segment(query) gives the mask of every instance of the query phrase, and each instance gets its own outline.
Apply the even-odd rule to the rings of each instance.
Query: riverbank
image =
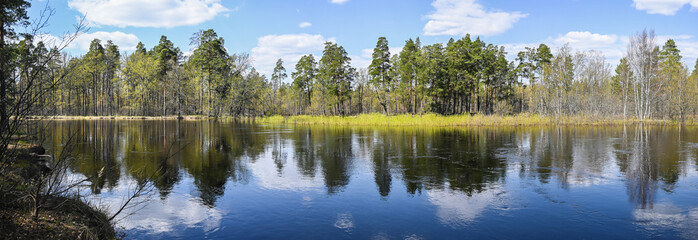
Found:
[[[406,114],[400,115],[387,115],[375,113],[350,116],[315,116],[311,115],[283,116],[278,115],[254,118],[223,116],[216,119],[223,120],[253,120],[258,123],[267,124],[329,125],[370,126],[426,126],[443,127],[466,126],[544,126],[548,125],[587,126],[611,126],[640,124],[655,125],[673,125],[698,126],[698,118],[689,118],[684,122],[662,119],[650,119],[642,120],[634,118],[625,119],[610,117],[566,116],[557,118],[532,114],[504,115],[453,115],[447,116],[435,114],[411,115]],[[32,116],[26,118],[32,120],[178,120],[208,120],[217,118],[200,115],[188,115],[179,117],[175,116]]]
[[[33,215],[34,198],[36,197],[37,181],[44,182],[49,178],[52,170],[43,162],[41,162],[44,152],[43,148],[36,146],[13,145],[7,149],[16,153],[11,155],[15,160],[0,173],[0,227],[0,239],[114,239],[118,238],[113,226],[109,221],[105,212],[83,201],[79,196],[68,193],[47,195],[39,193],[40,202],[38,215]]]
[[[427,126],[442,127],[465,126],[537,126],[554,125],[607,126],[640,124],[657,125],[679,125],[683,123],[678,121],[656,119],[642,120],[632,118],[626,119],[607,118],[599,117],[595,118],[582,116],[568,116],[557,118],[528,114],[522,114],[509,116],[489,115],[460,115],[446,116],[434,114],[416,115],[397,115],[389,116],[381,114],[361,114],[363,115],[340,117],[342,116],[310,116],[306,115],[285,117],[279,116],[264,117],[255,119],[257,123],[276,124],[326,125],[376,126]],[[698,126],[698,122],[694,119],[690,119],[682,124]]]
[[[200,115],[193,115],[181,116],[172,115],[168,116],[29,116],[25,119],[32,120],[175,120],[179,119],[184,120],[198,120],[215,119],[215,117],[212,117]]]

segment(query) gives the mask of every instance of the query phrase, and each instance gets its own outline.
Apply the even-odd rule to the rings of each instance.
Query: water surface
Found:
[[[72,135],[71,144],[75,158],[69,166],[74,175],[93,178],[85,191],[92,200],[115,208],[137,183],[153,179],[153,192],[147,205],[118,223],[130,239],[200,238],[227,239],[479,239],[594,239],[603,238],[626,239],[698,239],[698,128],[650,126],[600,127],[413,128],[298,126],[275,126],[213,121],[86,120],[49,122],[45,143],[54,152],[58,152]]]

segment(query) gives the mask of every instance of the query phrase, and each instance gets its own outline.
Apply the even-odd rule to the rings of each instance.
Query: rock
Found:
[[[36,155],[35,162],[35,164],[39,166],[42,172],[49,172],[53,169],[52,168],[53,159],[51,155]]]

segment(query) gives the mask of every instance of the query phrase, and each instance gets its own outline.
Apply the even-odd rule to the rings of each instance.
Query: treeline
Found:
[[[399,53],[391,54],[386,37],[379,38],[373,51],[371,65],[366,69],[355,69],[345,49],[336,43],[326,42],[322,56],[304,55],[289,72],[279,58],[270,77],[263,76],[253,68],[249,54],[229,54],[224,45],[224,39],[211,29],[195,33],[191,39],[192,54],[188,57],[165,36],[149,51],[140,42],[133,53],[122,55],[118,47],[109,41],[102,43],[98,38],[92,41],[89,51],[84,56],[56,58],[46,69],[37,69],[29,65],[16,64],[17,84],[22,84],[22,74],[26,72],[43,71],[41,84],[57,84],[53,91],[42,96],[42,104],[37,104],[32,113],[36,115],[131,115],[158,116],[162,115],[255,116],[307,114],[314,115],[349,115],[365,113],[406,114],[437,113],[446,115],[471,113],[490,114],[533,113],[552,116],[580,115],[598,117],[619,117],[684,119],[695,115],[698,108],[698,61],[692,72],[682,63],[682,56],[672,39],[657,47],[653,32],[643,32],[631,37],[627,52],[614,71],[603,55],[598,51],[575,52],[567,44],[554,51],[544,44],[518,53],[515,61],[507,61],[504,47],[486,43],[478,38],[464,37],[430,45],[422,45],[419,38],[407,40]],[[19,63],[57,53],[40,42],[34,44],[29,38],[16,44],[18,52],[11,60]],[[56,78],[63,70],[69,73],[59,84]]]

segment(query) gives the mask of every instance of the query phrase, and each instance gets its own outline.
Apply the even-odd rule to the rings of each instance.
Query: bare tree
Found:
[[[8,146],[13,141],[13,137],[19,132],[26,117],[32,110],[37,103],[44,99],[45,95],[49,94],[61,84],[63,80],[70,76],[72,69],[67,69],[56,76],[54,80],[48,83],[40,83],[50,62],[62,57],[60,53],[83,32],[87,31],[84,16],[74,27],[74,31],[63,35],[60,39],[45,43],[54,46],[55,51],[51,51],[41,56],[34,56],[38,53],[28,50],[21,53],[27,56],[19,62],[10,62],[4,59],[11,68],[13,74],[2,74],[0,81],[4,82],[15,83],[14,95],[12,97],[3,95],[1,100],[3,116],[0,122],[0,162],[0,171],[6,166],[9,161],[15,157],[13,152],[8,150]],[[35,40],[47,35],[43,30],[48,26],[49,20],[56,12],[47,4],[40,13],[38,18],[32,21],[26,33],[22,34],[25,38],[23,42],[17,43],[32,47]]]
[[[649,31],[646,30],[631,37],[627,51],[627,56],[628,64],[633,74],[632,76],[634,97],[634,105],[637,118],[642,119],[650,118],[652,114],[652,102],[657,90],[653,83],[655,78],[657,65],[657,55],[654,31]]]

